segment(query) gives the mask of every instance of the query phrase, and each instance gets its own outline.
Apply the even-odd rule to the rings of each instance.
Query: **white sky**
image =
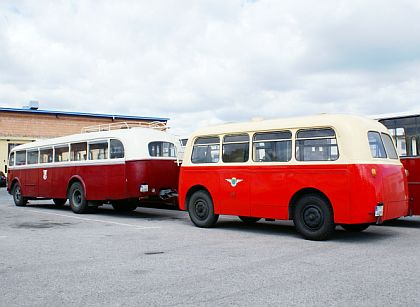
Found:
[[[256,117],[269,118],[328,112],[371,114],[420,111],[420,0],[363,1],[359,0],[285,1],[210,0],[96,1],[83,0],[42,1],[2,1],[0,3],[0,107],[21,107],[31,100],[39,100],[41,109],[164,117],[171,117],[172,132],[185,137],[197,127],[226,122],[249,120]]]

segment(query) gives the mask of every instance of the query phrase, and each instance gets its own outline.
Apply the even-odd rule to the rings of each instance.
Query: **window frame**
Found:
[[[49,164],[54,163],[54,149],[52,144],[51,147],[49,146],[39,148],[39,155],[38,160],[39,162],[37,163],[42,164]],[[42,154],[41,152],[46,150],[51,150],[52,152],[51,161],[44,162],[43,163],[41,158]]]
[[[293,134],[291,130],[274,130],[270,131],[261,131],[255,132],[252,136],[252,142],[251,146],[252,150],[252,161],[258,163],[286,163],[291,161],[293,156]],[[257,147],[256,147],[258,143],[270,143],[274,145],[278,143],[287,143],[285,142],[289,143],[290,141],[290,152],[287,153],[288,157],[288,159],[284,161],[274,160],[271,161],[257,160]],[[290,137],[288,138],[270,138],[266,139],[256,140],[257,135],[270,134],[277,134],[286,133],[288,133]]]
[[[243,132],[241,133],[234,133],[224,134],[222,138],[221,139],[222,142],[221,147],[221,155],[222,159],[221,160],[222,162],[227,164],[238,163],[246,163],[250,161],[250,150],[251,138],[249,133],[247,132]],[[245,145],[246,144],[247,146],[243,148],[246,149],[246,156],[247,154],[246,160],[242,161],[225,161],[225,146],[234,145],[241,145],[241,144]],[[246,136],[245,135],[247,136],[247,141],[226,141],[225,139],[228,137]]]
[[[296,161],[301,162],[332,162],[340,160],[340,155],[339,144],[336,131],[333,127],[325,127],[304,128],[298,129],[295,133],[295,148],[294,152]],[[331,148],[334,147],[337,149],[336,159],[311,159],[309,160],[305,159],[305,155],[304,148],[306,147],[320,147],[324,148],[326,147],[330,148],[330,158],[331,156]],[[324,130],[330,130],[335,134],[331,135],[323,136],[303,137],[299,137],[298,134],[304,131],[308,131],[313,129],[314,131],[319,130],[319,131]],[[325,144],[321,146],[319,145],[312,146],[310,145],[301,145],[298,143],[308,141],[313,141],[320,140],[335,140],[335,144]],[[300,151],[302,147],[303,153],[303,160],[300,159]],[[297,153],[299,149],[299,154]]]
[[[109,139],[100,139],[96,140],[88,141],[87,148],[87,161],[100,161],[109,160],[109,151],[110,143]],[[98,159],[92,159],[91,154],[91,145],[95,145],[98,144],[106,144],[105,157],[106,158]]]
[[[218,135],[200,135],[202,136],[197,136],[194,140],[192,147],[191,152],[190,160],[192,164],[215,164],[220,163],[221,159],[220,160],[221,154],[221,137]],[[210,150],[210,158],[213,151],[211,147],[213,146],[218,146],[217,150],[218,154],[216,162],[212,160],[203,162],[196,162],[194,159],[194,154],[196,149],[199,148],[207,148],[207,151]],[[204,140],[207,139],[217,139],[217,142],[209,142],[199,143],[199,140]]]

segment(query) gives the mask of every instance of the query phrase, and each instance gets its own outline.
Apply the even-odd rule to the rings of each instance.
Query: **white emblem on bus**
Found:
[[[43,170],[43,179],[46,180],[47,180],[48,176],[47,172],[49,171],[47,170]]]
[[[243,179],[238,179],[234,177],[230,178],[232,179],[224,179],[227,181],[231,184],[232,187],[236,187],[236,186],[238,183],[243,181]]]

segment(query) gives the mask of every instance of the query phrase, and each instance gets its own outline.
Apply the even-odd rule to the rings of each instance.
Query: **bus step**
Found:
[[[275,219],[269,218],[265,218],[265,221],[275,221]]]

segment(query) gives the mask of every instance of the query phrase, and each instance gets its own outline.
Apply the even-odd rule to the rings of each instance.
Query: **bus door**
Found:
[[[222,159],[224,166],[219,170],[220,192],[220,203],[221,211],[225,214],[250,216],[250,184],[249,167],[245,164],[249,159],[249,135],[244,133],[245,134],[238,134],[226,135],[223,137],[222,148]]]
[[[250,201],[249,197],[250,193],[250,179],[249,172],[239,168],[225,169],[219,172],[220,188],[220,206],[222,214],[228,214],[240,216],[250,216]]]
[[[53,162],[53,151],[52,148],[40,149],[40,168],[38,168],[38,174],[39,194],[38,192],[39,197],[50,197],[52,193],[52,183],[53,175],[52,170],[55,168],[50,167],[49,163]]]

